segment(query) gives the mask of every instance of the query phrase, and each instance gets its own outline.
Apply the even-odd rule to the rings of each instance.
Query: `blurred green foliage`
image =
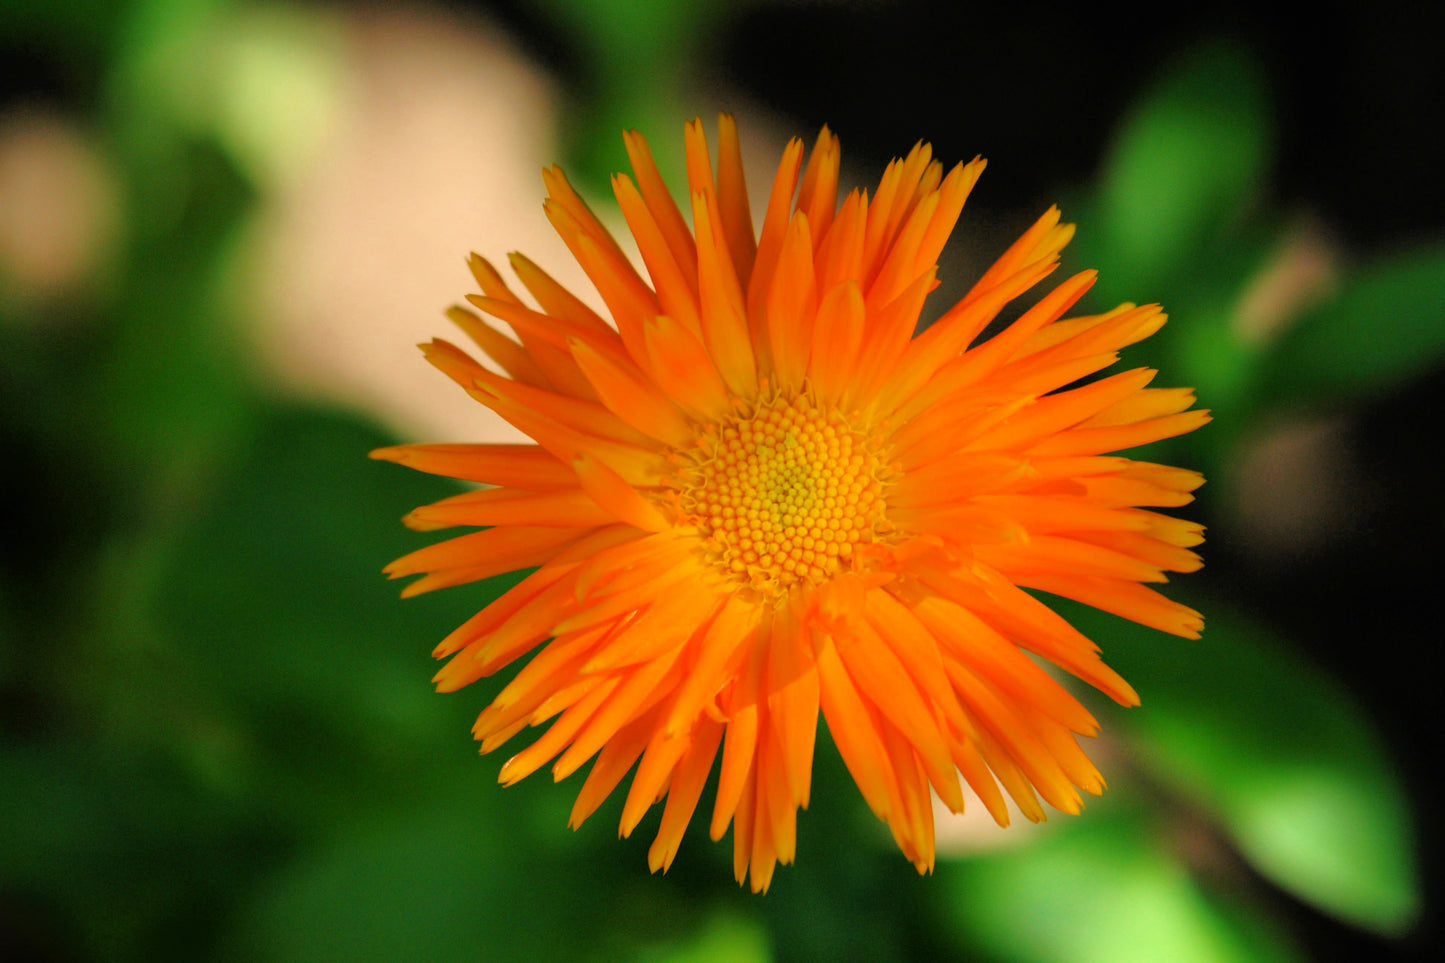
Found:
[[[1243,963],[1298,960],[1297,952],[1277,927],[1231,892],[1200,884],[1181,859],[1180,827],[1167,825],[1169,815],[1124,810],[1113,799],[1083,819],[1048,834],[1020,851],[976,858],[945,882],[940,892],[947,911],[945,924],[958,933],[962,951],[976,942],[1006,960],[1037,962],[1068,960],[1083,963],[1128,963],[1166,959],[1183,963]],[[1117,796],[1138,789],[1137,785],[1113,788]]]
[[[7,697],[0,742],[0,898],[10,943],[45,958],[377,959],[904,960],[951,954],[1004,961],[1277,960],[1299,955],[1261,880],[1352,925],[1398,935],[1421,913],[1411,817],[1386,745],[1347,691],[1233,601],[1192,599],[1211,619],[1204,642],[1180,642],[1075,606],[1069,613],[1145,696],[1143,709],[1108,713],[1113,792],[1085,815],[988,854],[942,858],[934,880],[919,880],[861,804],[823,738],[814,807],[800,823],[800,860],[759,900],[732,887],[728,851],[692,834],[667,878],[644,873],[649,823],[621,845],[611,838],[616,798],[575,835],[564,830],[572,793],[536,778],[504,792],[492,784],[499,761],[473,759],[468,719],[504,679],[447,700],[430,694],[428,647],[511,582],[509,578],[399,604],[378,567],[417,544],[396,519],[442,493],[440,481],[363,459],[391,439],[356,415],[275,401],[246,354],[230,285],[237,244],[267,166],[257,134],[204,68],[235,4],[155,0],[136,4],[16,5],[0,24],[104,73],[93,117],[125,186],[126,233],[113,269],[85,307],[0,303],[0,416],[17,529],[8,536],[0,595],[0,683]],[[1262,70],[1235,46],[1203,45],[1156,81],[1122,120],[1102,178],[1080,201],[1080,261],[1102,268],[1102,295],[1165,299],[1176,320],[1135,356],[1198,388],[1218,424],[1171,446],[1166,457],[1223,476],[1246,431],[1294,408],[1349,405],[1438,363],[1445,349],[1445,255],[1433,247],[1378,260],[1343,277],[1334,296],[1290,319],[1280,337],[1251,343],[1231,325],[1241,291],[1288,228],[1266,188],[1275,135]],[[592,174],[617,168],[615,128],[671,124],[686,66],[720,5],[549,3],[595,58],[599,86],[578,108],[574,149]],[[285,14],[268,22],[281,52],[316,35]]]
[[[1092,638],[1108,638],[1110,662],[1147,696],[1148,712],[1112,712],[1110,722],[1133,735],[1141,763],[1170,790],[1203,810],[1255,869],[1282,887],[1354,923],[1394,933],[1407,928],[1420,911],[1412,828],[1385,746],[1345,686],[1308,664],[1253,620],[1216,598],[1190,599],[1209,614],[1207,643],[1182,645],[1164,655],[1157,637],[1146,629],[1058,599],[1058,608]]]
[[[1368,400],[1431,370],[1445,352],[1445,246],[1434,244],[1401,252],[1366,265],[1346,279],[1334,296],[1299,319],[1263,355],[1256,371],[1256,388],[1268,405],[1325,407]]]
[[[689,74],[699,54],[705,49],[715,24],[727,13],[737,14],[737,6],[718,0],[696,0],[682,4],[671,0],[535,0],[534,6],[581,52],[581,62],[575,66],[580,76],[569,112],[571,121],[564,129],[564,148],[583,186],[606,197],[611,174],[627,168],[627,159],[619,134],[624,129],[669,130],[685,112],[686,90],[693,78]],[[682,169],[682,150],[677,137],[653,138],[649,143],[664,171]]]

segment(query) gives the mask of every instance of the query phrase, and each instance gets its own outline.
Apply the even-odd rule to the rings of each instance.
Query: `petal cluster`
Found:
[[[785,148],[756,234],[733,119],[721,117],[715,168],[699,122],[686,125],[687,203],[679,209],[639,134],[624,137],[633,173],[613,178],[614,194],[640,254],[645,277],[555,167],[544,172],[546,214],[606,304],[604,318],[519,253],[510,262],[529,304],[480,256],[469,262],[481,292],[448,313],[491,364],[441,339],[422,346],[430,362],[537,444],[419,444],[380,449],[373,456],[487,486],[416,509],[405,520],[416,529],[478,528],[393,561],[390,576],[416,576],[405,596],[527,568],[532,572],[437,645],[439,690],[454,691],[531,655],[473,727],[484,753],[537,726],[541,734],[501,766],[507,785],[549,764],[556,780],[591,764],[570,818],[578,826],[629,776],[619,829],[629,835],[655,803],[664,803],[649,860],[653,870],[670,866],[712,771],[719,772],[708,819],[714,840],[732,829],[736,878],[761,891],[795,854],[797,809],[807,807],[819,713],[866,801],[920,872],[934,865],[932,797],[961,812],[967,789],[1004,825],[1006,793],[1028,819],[1044,819],[1044,804],[1073,814],[1104,782],[1075,739],[1097,733],[1096,719],[1033,656],[1051,663],[1127,705],[1136,692],[1101,660],[1097,647],[1026,589],[1061,595],[1186,638],[1198,636],[1201,616],[1148,587],[1198,567],[1202,527],[1154,510],[1188,504],[1200,475],[1111,453],[1196,429],[1207,420],[1188,389],[1154,388],[1149,368],[1099,375],[1166,320],[1157,306],[1123,305],[1100,315],[1066,316],[1094,281],[1090,271],[1065,279],[992,337],[978,340],[1004,307],[1051,275],[1073,230],[1050,208],[933,325],[915,333],[940,253],[985,165],[980,158],[945,171],[924,143],[888,166],[874,192],[854,190],[838,203],[839,142],[825,127],[806,161],[800,140]]]

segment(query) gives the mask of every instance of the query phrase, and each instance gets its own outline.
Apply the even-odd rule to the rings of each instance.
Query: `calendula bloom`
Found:
[[[1056,286],[999,333],[970,346],[1005,306],[1050,276],[1072,231],[1051,208],[934,325],[914,334],[940,253],[985,162],[944,169],[924,143],[888,166],[873,196],[855,189],[838,205],[839,143],[825,127],[804,167],[801,141],[786,146],[755,237],[734,122],[722,116],[716,172],[699,122],[685,128],[690,230],[639,134],[624,135],[634,175],[611,183],[646,270],[646,280],[556,167],[545,171],[545,213],[606,303],[610,324],[519,253],[510,264],[537,307],[528,306],[480,256],[469,261],[482,293],[467,300],[511,329],[514,339],[461,306],[448,313],[504,375],[442,339],[422,346],[428,360],[537,444],[422,444],[379,449],[372,456],[489,486],[418,508],[405,519],[414,529],[482,528],[406,555],[386,568],[393,577],[420,575],[405,596],[523,569],[536,569],[439,643],[438,689],[451,692],[537,651],[480,715],[473,732],[488,753],[531,725],[548,727],[500,768],[507,785],[549,763],[559,781],[593,760],[570,817],[579,826],[636,766],[622,809],[620,833],[629,835],[654,803],[666,799],[649,859],[653,871],[670,866],[719,754],[711,837],[733,830],[735,875],[760,891],[795,853],[797,807],[807,807],[819,712],[864,798],[921,873],[935,862],[931,794],[961,812],[965,782],[998,823],[1008,823],[1005,791],[1029,820],[1045,818],[1043,803],[1072,814],[1105,784],[1074,738],[1097,733],[1096,719],[1029,654],[1054,664],[1128,706],[1137,693],[1101,660],[1096,646],[1025,589],[1071,598],[1179,636],[1197,637],[1201,616],[1145,586],[1197,568],[1202,527],[1148,509],[1189,503],[1199,474],[1108,454],[1193,430],[1207,421],[1189,389],[1152,389],[1150,368],[1091,378],[1166,321],[1155,305],[1063,318],[1095,280],[1085,271]]]

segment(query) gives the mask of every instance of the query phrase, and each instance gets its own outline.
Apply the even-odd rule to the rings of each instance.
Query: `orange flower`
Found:
[[[1069,277],[988,341],[969,347],[1005,306],[1051,274],[1072,231],[1051,207],[933,326],[914,334],[940,253],[985,162],[944,169],[924,143],[888,166],[873,196],[854,190],[838,206],[839,142],[825,127],[804,169],[800,140],[785,148],[756,239],[732,117],[721,116],[716,174],[698,121],[685,127],[691,230],[636,132],[624,136],[636,180],[618,174],[612,185],[651,282],[644,279],[556,167],[544,171],[546,214],[606,302],[611,324],[518,253],[510,263],[538,307],[527,306],[480,256],[469,262],[483,293],[467,300],[511,328],[515,341],[460,306],[448,314],[507,375],[501,376],[442,339],[422,346],[429,361],[538,444],[401,445],[372,456],[491,486],[418,508],[405,519],[412,528],[483,527],[393,561],[391,577],[421,575],[405,596],[534,566],[536,570],[440,642],[438,689],[451,692],[538,650],[479,717],[473,731],[488,753],[528,726],[551,725],[500,769],[508,785],[550,762],[558,780],[594,759],[570,817],[579,826],[637,765],[621,813],[621,834],[630,834],[653,803],[666,798],[650,867],[669,867],[721,748],[711,837],[733,827],[735,876],[765,891],[777,864],[794,859],[796,808],[807,806],[819,710],[866,801],[920,872],[934,865],[931,792],[955,813],[965,807],[960,775],[999,824],[1009,821],[1000,784],[1030,820],[1046,818],[1040,799],[1070,814],[1105,784],[1074,738],[1097,733],[1096,719],[1026,652],[1054,663],[1123,704],[1138,704],[1136,692],[1101,660],[1095,646],[1024,588],[1059,594],[1181,636],[1198,637],[1200,615],[1143,585],[1198,568],[1202,527],[1145,509],[1189,503],[1198,473],[1106,454],[1193,430],[1209,420],[1188,389],[1146,388],[1156,372],[1142,367],[1078,385],[1165,323],[1159,307],[1124,305],[1101,315],[1060,319],[1093,284],[1092,271]]]

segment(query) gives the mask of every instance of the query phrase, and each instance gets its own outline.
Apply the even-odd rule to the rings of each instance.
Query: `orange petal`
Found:
[[[932,809],[927,780],[921,770],[921,760],[913,745],[894,727],[885,720],[880,724],[880,735],[897,776],[894,788],[896,800],[889,822],[895,840],[905,857],[914,863],[919,873],[932,872],[935,852]]]
[[[751,399],[757,392],[757,372],[739,278],[736,274],[718,216],[714,214],[715,200],[695,193],[692,198],[694,219],[698,233],[697,248],[703,340],[727,386],[735,396]]]
[[[1025,721],[990,687],[959,662],[948,662],[949,678],[974,715],[1007,752],[1048,802],[1061,811],[1077,814],[1080,807],[1080,799],[1071,781]]]
[[[1076,600],[1153,628],[1186,638],[1198,639],[1203,628],[1203,617],[1199,612],[1167,598],[1155,590],[1132,581],[1083,575],[1041,575],[1020,577],[1019,584]]]
[[[759,355],[760,369],[769,371],[771,366],[764,314],[767,297],[770,291],[777,262],[789,224],[791,203],[801,164],[803,148],[800,139],[794,138],[785,147],[772,187],[760,235],[753,269],[747,288],[747,316],[755,352]]]
[[[819,684],[810,643],[811,632],[799,622],[794,607],[779,607],[773,621],[766,677],[769,728],[775,741],[775,762],[781,773],[782,785],[776,789],[778,799],[787,798],[788,820],[796,806],[806,807],[810,799],[811,773],[819,709]],[[777,823],[775,836],[782,862],[791,863],[791,836]]]
[[[624,344],[635,360],[641,357],[640,327],[644,319],[657,313],[659,308],[655,295],[636,273],[631,264],[610,239],[602,243],[593,235],[588,233],[574,220],[569,212],[548,200],[544,205],[544,212],[602,298],[612,316]]]
[[[524,347],[493,328],[475,314],[459,306],[452,306],[446,311],[447,317],[459,326],[477,345],[515,380],[544,389],[555,388],[536,361]]]
[[[599,529],[564,547],[550,560],[453,631],[433,651],[433,657],[441,658],[473,643],[509,622],[530,606],[550,609],[554,603],[541,601],[541,593],[578,569],[578,559],[593,557],[623,543],[638,540],[636,529],[618,524]],[[547,629],[562,614],[559,609],[551,614]],[[567,580],[565,591],[571,591],[572,581]]]
[[[685,644],[705,634],[723,602],[723,596],[707,587],[698,590],[660,594],[621,628],[616,637],[583,668],[587,673],[607,673],[669,655],[680,655]]]
[[[535,364],[546,376],[546,386],[579,397],[590,397],[585,382],[565,354],[548,342],[546,337],[533,330],[516,329],[522,344]],[[484,296],[490,300],[523,308],[520,299],[509,290],[500,275],[488,261],[473,252],[467,263],[482,289]]]
[[[820,131],[799,187],[796,211],[804,215],[814,228],[813,238],[821,240],[831,224],[837,204],[836,196],[840,161],[839,141],[825,125]]]
[[[1026,546],[1013,542],[978,546],[978,557],[1016,582],[1025,575],[1075,574],[1137,581],[1162,582],[1166,580],[1162,570],[1139,559],[1090,543],[1059,535],[1038,535],[1030,538]]]
[[[949,744],[954,760],[965,780],[974,791],[998,826],[1007,827],[1012,820],[995,777],[980,753],[973,737],[955,739]]]
[[[614,741],[622,727],[629,725],[654,707],[675,685],[677,674],[675,670],[681,648],[674,648],[628,672],[619,674],[621,684],[580,730],[574,742],[558,757],[553,767],[554,779],[563,780],[610,742]]]
[[[556,209],[566,212],[568,221],[605,251],[608,260],[628,264],[625,254],[602,223],[573,189],[559,166],[551,165],[542,171],[544,183],[549,195],[548,200]]]
[[[659,592],[676,587],[681,582],[698,576],[694,566],[676,564],[668,566],[659,563],[648,567],[649,577],[637,584],[625,585],[620,578],[609,584],[609,591],[580,601],[573,611],[555,625],[555,632],[578,631],[622,617],[631,620],[653,603]]]
[[[1098,721],[1061,685],[1010,641],[967,609],[945,599],[932,596],[921,600],[912,611],[945,647],[949,657],[966,665],[1010,700],[1052,718],[1073,731],[1091,735],[1098,731]]]
[[[582,488],[592,500],[620,520],[645,531],[656,532],[672,527],[667,519],[618,474],[592,455],[582,451],[572,463]]]
[[[799,211],[790,222],[779,256],[766,304],[766,311],[769,351],[778,386],[799,388],[807,369],[814,320],[818,307],[811,234],[807,217]]]
[[[1135,557],[1162,570],[1185,573],[1193,572],[1202,568],[1203,562],[1199,555],[1182,546],[1171,543],[1142,532],[1112,531],[1094,531],[1073,534],[1075,538],[1097,544],[1118,552]],[[1193,526],[1195,533],[1187,536],[1193,545],[1202,541],[1202,526]]]
[[[980,728],[975,745],[987,765],[1026,818],[1035,823],[1045,821],[1048,817],[1039,800],[1032,782],[1010,755],[986,729]]]
[[[715,194],[716,190],[705,135],[699,117],[684,124],[684,152],[689,194]]]
[[[756,250],[756,246],[736,124],[731,114],[721,113],[718,120],[719,145],[717,179],[717,200],[722,231],[726,239],[726,245],[740,282],[745,287],[751,271]]]
[[[926,297],[936,284],[935,269],[931,268],[918,277],[892,300],[879,308],[870,310],[861,355],[868,359],[867,370],[858,372],[853,385],[844,395],[858,406],[876,394],[880,384],[885,383],[913,336]]]
[[[982,562],[974,562],[968,572],[979,584],[974,586],[960,578],[950,578],[925,565],[915,564],[915,575],[937,593],[971,611],[1016,644],[1050,661],[1099,689],[1122,705],[1138,705],[1138,692],[1098,657],[1098,647],[1054,611]]]
[[[731,401],[726,388],[705,346],[688,329],[664,314],[647,320],[643,329],[648,368],[660,388],[680,406],[709,420],[719,419],[731,410]]]
[[[746,665],[739,675],[728,712],[727,729],[710,833],[715,841],[721,838],[736,811],[740,823],[735,829],[735,837],[740,840],[746,832],[742,820],[745,812],[751,820],[752,809],[750,794],[744,791],[751,785],[760,721],[759,697],[767,655],[766,636],[759,633],[752,642]]]
[[[1113,404],[1094,415],[1079,426],[1087,428],[1129,424],[1178,413],[1190,408],[1196,399],[1193,388],[1154,388],[1142,390]]]
[[[616,337],[616,332],[594,311],[524,255],[519,252],[510,252],[508,258],[513,270],[547,315],[571,325]]]
[[[1080,455],[1119,451],[1193,431],[1211,421],[1209,410],[1194,410],[1132,424],[1095,428],[1076,428],[1044,440],[1030,450],[1035,453],[1045,455]]]
[[[960,163],[952,169],[939,188],[939,203],[917,247],[913,265],[901,273],[905,277],[918,273],[935,264],[954,228],[968,197],[986,167],[986,160],[977,156],[966,165]]]
[[[981,289],[976,285],[973,293],[960,302],[909,344],[888,383],[881,391],[877,410],[884,415],[898,409],[904,419],[912,417],[938,399],[941,389],[937,388],[927,393],[920,391],[945,364],[959,357],[959,352],[998,315],[1004,306],[1049,275],[1058,263],[1051,258],[1028,264],[996,285]],[[972,359],[975,351],[968,351],[957,364],[968,366],[965,376],[955,378],[948,387],[952,390],[977,378]],[[1082,284],[1077,293],[1080,297],[1087,286],[1084,273],[1060,286],[1072,294],[1074,284]],[[1043,314],[1046,304],[1042,301],[1034,308]]]
[[[888,251],[892,248],[897,229],[913,206],[917,188],[932,159],[932,146],[920,140],[906,158],[893,160],[885,170],[868,213],[868,222],[863,259],[865,282],[871,282],[876,276]]]
[[[677,319],[696,333],[700,333],[700,326],[695,275],[691,282],[676,262],[662,234],[643,199],[630,179],[621,173],[611,179],[614,193],[638,246],[645,265],[652,280],[662,312]]]
[[[827,233],[819,241],[815,258],[818,274],[818,287],[825,297],[838,285],[850,280],[858,282],[862,281],[862,257],[867,215],[867,194],[855,189],[849,193]]]
[[[516,721],[528,722],[542,710],[542,706],[580,678],[580,668],[599,644],[609,637],[611,626],[603,626],[552,640],[526,664],[480,715],[473,727],[473,736],[482,742],[482,753],[490,752],[505,741],[506,731]]]
[[[571,340],[581,340],[599,353],[630,364],[630,358],[616,331],[609,327],[602,331],[564,318],[535,312],[519,304],[486,297],[468,295],[467,300],[478,308],[508,323],[518,334],[525,344],[541,342],[561,350],[567,350]]]
[[[392,579],[428,572],[482,565],[495,569],[496,574],[539,564],[548,559],[557,549],[586,533],[575,529],[548,527],[522,527],[506,526],[464,535],[412,552],[388,564],[383,570]]]
[[[965,300],[976,292],[995,286],[1027,265],[1053,259],[1072,237],[1073,225],[1060,224],[1061,213],[1056,206],[1051,206],[1024,234],[1019,237],[976,283]]]
[[[682,683],[664,724],[664,733],[670,735],[684,733],[697,720],[705,705],[715,699],[733,675],[725,670],[739,651],[745,654],[751,650],[753,636],[759,616],[757,607],[744,601],[738,595],[730,595],[698,643],[696,658]]]
[[[654,446],[655,440],[633,428],[606,407],[596,402],[546,391],[506,379],[484,369],[473,373],[473,388],[487,389],[523,407],[587,436],[644,449]]]
[[[500,768],[498,781],[504,785],[511,785],[533,773],[569,744],[579,730],[620,683],[616,678],[598,679],[584,696],[566,709],[534,743],[511,757]]]
[[[601,509],[581,488],[536,494],[518,489],[497,488],[463,493],[413,510],[403,520],[411,529],[429,531],[456,526],[487,526],[506,525],[592,528],[613,523],[612,515]]]
[[[896,298],[921,271],[926,271],[934,266],[930,263],[922,264],[919,271],[915,271],[916,258],[922,238],[938,208],[939,194],[930,194],[914,209],[898,238],[893,245],[877,276],[868,289],[867,302],[876,310]]]
[[[666,739],[659,730],[654,729],[625,799],[618,832],[623,839],[629,837],[651,806],[669,791],[668,786],[675,769],[691,747],[693,740],[686,735]]]
[[[945,740],[919,689],[888,646],[880,639],[872,627],[865,622],[862,626],[857,644],[843,648],[840,656],[860,691],[876,705],[884,717],[898,729],[918,752],[920,760],[936,790],[956,810],[962,808],[961,791]]]
[[[827,406],[837,404],[855,375],[864,334],[865,307],[859,283],[852,280],[833,286],[819,307],[813,330],[812,344],[808,362],[808,379],[817,393],[820,403]]]
[[[660,867],[665,872],[670,866],[677,852],[683,833],[695,810],[717,753],[724,729],[722,724],[709,719],[702,719],[699,723],[691,746],[675,771],[668,792],[668,796],[657,837],[649,851],[649,865],[655,873]]]
[[[622,780],[645,749],[651,730],[651,719],[645,716],[638,719],[618,733],[601,751],[580,791],[569,818],[569,827],[576,829],[593,813]]]
[[[758,823],[766,826],[766,832],[755,833],[750,872],[754,892],[766,892],[777,864],[793,862],[796,851],[796,820],[797,806],[791,796],[785,769],[784,752],[776,727],[770,725],[759,741],[759,756],[755,786]]]
[[[1039,440],[1048,439],[1087,420],[1100,411],[1139,392],[1157,373],[1153,369],[1139,368],[1095,381],[1083,387],[1058,392],[1038,400],[1009,419],[1007,423],[996,427],[968,443],[971,450],[992,450],[1027,449]]]
[[[642,585],[648,578],[662,577],[666,572],[678,568],[695,549],[696,543],[684,530],[674,529],[665,532],[638,537],[596,553],[584,559],[579,567],[576,583],[576,596],[579,602],[585,602],[622,589]]]
[[[960,358],[959,353],[995,317],[1004,304],[1017,297],[1052,270],[1052,262],[1047,261],[1027,268],[960,302],[915,339],[906,350],[880,404],[880,411],[890,411],[901,404],[904,417],[910,417],[949,394],[975,381],[1006,361],[1021,337],[1060,316],[1093,285],[1097,272],[1083,271],[1057,286],[1016,322],[987,343],[969,351]],[[927,393],[919,390],[948,364],[950,377],[945,384],[932,385]]]
[[[576,486],[576,476],[567,464],[536,444],[414,444],[378,448],[369,453],[370,458],[395,462],[422,471],[460,479],[534,491],[543,491]]]
[[[604,404],[622,420],[650,437],[676,447],[683,447],[695,438],[695,432],[682,414],[665,395],[634,366],[629,363],[620,363],[580,340],[572,339],[570,346],[574,358]]]
[[[881,742],[873,709],[865,703],[849,673],[844,667],[832,640],[825,637],[818,650],[817,659],[820,682],[820,706],[840,755],[869,806],[878,818],[888,821],[890,813],[890,797],[894,780],[893,768]]]
[[[633,485],[648,487],[660,484],[668,475],[668,465],[659,453],[623,442],[594,436],[542,414],[513,397],[505,395],[490,385],[479,382],[474,396],[514,426],[537,441],[552,454],[569,463],[584,451],[596,456]]]
[[[642,196],[673,254],[673,258],[688,278],[690,287],[696,287],[697,279],[694,275],[697,258],[692,236],[668,188],[658,171],[646,141],[636,130],[630,130],[623,133],[624,144]]]

